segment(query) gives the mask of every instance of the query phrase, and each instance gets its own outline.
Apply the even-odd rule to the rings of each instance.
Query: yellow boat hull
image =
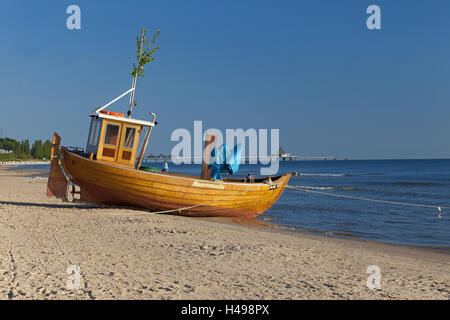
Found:
[[[71,182],[79,186],[81,190],[81,201],[87,203],[139,207],[159,212],[192,216],[215,216],[254,217],[262,213],[273,205],[281,195],[290,178],[290,174],[286,174],[274,179],[270,185],[265,183],[247,183],[235,181],[215,181],[203,180],[198,177],[166,173],[159,173],[136,170],[85,158],[63,147],[60,152],[59,161],[66,175]]]

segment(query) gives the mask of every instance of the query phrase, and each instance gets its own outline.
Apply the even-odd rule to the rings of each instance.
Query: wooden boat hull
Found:
[[[262,213],[274,204],[282,193],[290,178],[290,174],[286,174],[273,181],[271,185],[264,183],[250,183],[202,180],[198,177],[173,174],[148,172],[121,167],[82,157],[62,147],[60,154],[60,162],[69,180],[81,188],[81,201],[86,203],[139,207],[148,209],[152,211],[191,216],[220,216],[243,217],[254,217]]]

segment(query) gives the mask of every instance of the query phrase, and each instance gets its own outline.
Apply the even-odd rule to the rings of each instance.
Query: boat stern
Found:
[[[68,182],[62,170],[59,162],[61,137],[55,132],[53,138],[52,142],[51,155],[51,164],[49,176],[47,186],[47,196],[59,198],[66,201],[67,199],[68,186]]]

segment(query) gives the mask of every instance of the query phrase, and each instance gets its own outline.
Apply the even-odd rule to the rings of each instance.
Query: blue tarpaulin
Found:
[[[236,173],[239,168],[242,151],[242,145],[240,144],[236,145],[233,149],[233,154],[231,154],[229,149],[227,145],[223,143],[221,150],[218,148],[214,148],[211,152],[211,156],[213,160],[212,164],[208,165],[211,170],[211,178],[215,180],[222,180],[221,173],[227,173],[231,175]]]

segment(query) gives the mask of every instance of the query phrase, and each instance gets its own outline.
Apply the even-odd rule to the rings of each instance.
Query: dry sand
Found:
[[[450,255],[429,250],[361,241],[275,231],[271,228],[149,213],[125,208],[101,208],[63,202],[45,197],[46,179],[41,177],[30,177],[31,170],[14,171],[0,166],[0,298],[5,299],[400,299],[450,299]],[[378,265],[381,271],[381,289],[368,289],[366,268],[371,265]],[[75,265],[80,268],[80,288],[76,290],[77,282],[69,282],[76,287],[69,290],[67,267]]]

